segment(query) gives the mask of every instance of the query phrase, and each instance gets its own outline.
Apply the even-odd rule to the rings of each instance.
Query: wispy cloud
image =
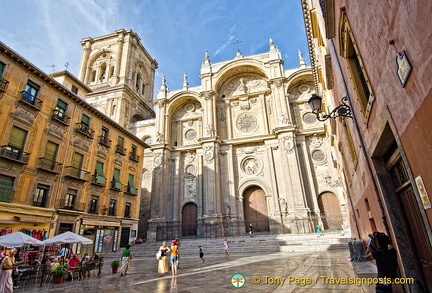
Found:
[[[220,54],[225,51],[225,50],[228,46],[232,44],[233,40],[235,39],[235,35],[233,33],[235,30],[237,26],[238,25],[234,25],[229,29],[228,36],[228,40],[223,44],[216,49],[216,51],[213,56],[214,57]]]

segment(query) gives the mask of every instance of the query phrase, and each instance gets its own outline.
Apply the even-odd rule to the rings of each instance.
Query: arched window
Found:
[[[142,83],[141,94],[144,95],[145,93],[145,85],[146,84]]]
[[[93,70],[91,76],[91,82],[95,82],[96,78],[96,70]]]
[[[99,78],[100,82],[103,82],[106,77],[106,63],[102,63],[102,64],[100,68],[100,76]]]

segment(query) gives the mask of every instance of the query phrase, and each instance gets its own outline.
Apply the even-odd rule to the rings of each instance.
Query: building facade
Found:
[[[312,233],[317,225],[325,229],[342,230],[345,226],[346,202],[336,170],[333,166],[329,139],[326,135],[322,124],[318,123],[307,106],[308,97],[314,92],[313,78],[311,68],[305,64],[299,51],[299,68],[284,70],[280,52],[270,38],[269,52],[245,57],[238,51],[235,59],[212,64],[207,53],[201,67],[201,85],[189,88],[186,73],[181,90],[168,91],[164,78],[157,94],[155,119],[136,122],[134,132],[152,147],[145,154],[142,186],[143,198],[151,198],[148,219],[148,239],[155,240],[177,237],[219,237],[245,234],[251,224],[255,232],[278,233]]]
[[[432,103],[432,42],[429,15],[432,10],[432,2],[425,0],[384,2],[380,1],[302,0],[316,89],[323,98],[324,106],[330,110],[341,103],[341,99],[345,96],[353,112],[353,120],[343,120],[327,122],[329,135],[333,137],[332,145],[338,167],[346,183],[346,191],[348,195],[350,220],[353,234],[367,242],[369,232],[380,231],[389,234],[398,252],[399,269],[402,276],[415,278],[415,284],[405,288],[413,292],[432,292],[432,235],[431,231],[432,217],[431,201],[432,173],[430,169],[432,136],[428,128]]]
[[[92,90],[68,72],[59,72],[52,75],[47,75],[2,43],[0,43],[0,126],[0,227],[3,233],[22,231],[42,240],[66,231],[72,231],[94,240],[94,246],[83,252],[91,252],[113,251],[135,239],[138,227],[140,199],[140,185],[142,174],[143,152],[146,145],[127,130],[84,101],[83,97],[92,94]]]

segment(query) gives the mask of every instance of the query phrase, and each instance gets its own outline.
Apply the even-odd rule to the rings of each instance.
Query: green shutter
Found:
[[[5,66],[5,64],[1,62],[0,63],[0,81],[3,74]]]
[[[107,183],[106,182],[106,178],[104,176],[104,163],[97,161],[96,164],[96,175],[97,173],[96,183],[103,184]]]
[[[12,177],[0,175],[0,202],[11,202],[13,194],[14,178]]]
[[[88,126],[90,125],[90,117],[84,114],[82,114],[81,123],[82,123]]]
[[[65,112],[67,109],[68,104],[65,102],[59,99],[57,102],[57,106],[59,109],[63,109]]]
[[[134,193],[136,192],[136,188],[134,186],[134,175],[130,174],[129,173],[128,182],[129,192]]]
[[[115,168],[114,170],[114,174],[115,188],[120,189],[122,188],[121,180],[120,179],[120,170]]]
[[[9,146],[15,147],[16,148],[22,150],[24,149],[25,142],[27,134],[27,131],[24,130],[13,126],[9,142]]]
[[[45,158],[52,162],[54,162],[56,159],[58,149],[58,145],[49,141],[48,140],[46,147],[44,157]]]
[[[72,161],[72,167],[76,168],[77,169],[81,169],[82,165],[83,155],[82,155],[78,153],[74,153]]]

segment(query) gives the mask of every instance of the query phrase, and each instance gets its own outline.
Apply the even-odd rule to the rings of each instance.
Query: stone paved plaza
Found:
[[[61,284],[48,283],[42,286],[31,284],[26,284],[14,292],[106,292],[190,292],[195,293],[204,292],[208,293],[217,292],[374,292],[374,285],[353,285],[329,284],[331,279],[325,278],[364,277],[374,277],[376,273],[376,267],[370,262],[350,262],[348,249],[339,248],[325,251],[295,252],[260,253],[243,254],[233,253],[229,259],[224,259],[223,252],[219,255],[213,254],[205,255],[205,264],[197,256],[191,255],[181,256],[179,274],[173,278],[170,274],[160,278],[157,272],[157,260],[153,257],[140,257],[134,258],[128,275],[122,277],[118,274],[111,274],[110,261],[119,255],[107,255],[103,269],[100,277],[95,276],[88,279],[73,281],[66,281]],[[245,276],[245,285],[238,289],[231,284],[231,277],[238,273]],[[309,277],[313,284],[301,286],[301,282],[307,282]],[[289,283],[288,277],[296,278]],[[296,280],[300,284],[295,284]]]

